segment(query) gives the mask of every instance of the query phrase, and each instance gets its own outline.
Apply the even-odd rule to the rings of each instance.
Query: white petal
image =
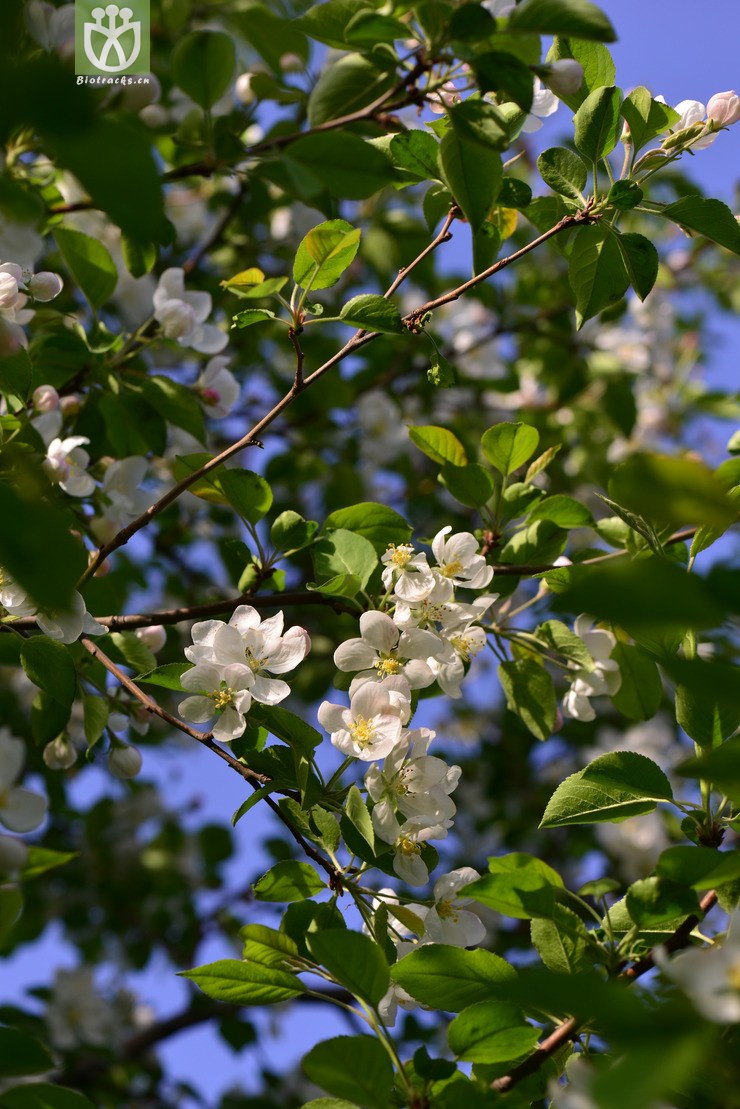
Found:
[[[22,788],[15,788],[5,793],[3,802],[0,806],[0,821],[11,831],[19,833],[28,832],[36,828],[42,823],[47,807],[47,800],[40,795]]]
[[[362,639],[368,643],[378,651],[385,653],[391,652],[397,643],[399,636],[399,632],[390,616],[375,609],[362,614],[359,621]]]
[[[338,647],[334,654],[334,662],[338,669],[347,672],[362,670],[372,667],[377,657],[377,653],[370,644],[360,638],[354,638],[345,642]]]
[[[192,696],[184,699],[178,707],[178,711],[181,718],[196,723],[204,723],[212,719],[215,715],[215,709],[213,701],[206,697],[200,696]]]

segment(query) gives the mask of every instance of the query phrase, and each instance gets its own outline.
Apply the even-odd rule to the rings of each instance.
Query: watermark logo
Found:
[[[149,73],[149,0],[130,0],[121,6],[111,2],[104,7],[96,0],[75,0],[76,15],[75,68],[78,75],[106,75],[110,80],[101,83],[118,83],[116,79],[124,75]]]

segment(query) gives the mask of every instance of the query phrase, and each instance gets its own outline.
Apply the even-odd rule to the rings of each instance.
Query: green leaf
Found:
[[[467,950],[442,944],[424,944],[407,954],[391,967],[391,979],[423,1005],[446,1011],[457,1012],[491,997],[492,986],[515,977],[517,971],[503,959],[484,949]]]
[[[368,10],[366,0],[320,0],[307,11],[298,22],[298,26],[310,37],[337,49],[346,49],[346,29],[348,24],[355,15],[362,10]]]
[[[680,117],[676,111],[667,105],[653,99],[648,89],[639,85],[626,96],[621,108],[622,115],[629,127],[632,146],[635,153],[678,121]]]
[[[393,74],[377,68],[370,59],[359,54],[347,54],[324,68],[309,96],[307,107],[308,123],[312,128],[323,124],[330,120],[347,115],[370,104],[391,88],[393,81]]]
[[[143,385],[143,395],[149,404],[168,421],[185,430],[202,443],[205,439],[205,428],[203,410],[197,397],[192,390],[162,375],[153,375],[146,378]]]
[[[583,640],[562,622],[555,620],[548,620],[536,628],[535,635],[544,645],[557,652],[581,669],[591,672],[594,668],[594,662]]]
[[[589,934],[583,922],[575,913],[558,903],[552,919],[533,919],[530,926],[532,942],[546,967],[556,973],[563,974],[572,974],[590,969],[594,963],[592,944]]]
[[[607,202],[614,207],[621,211],[626,211],[635,208],[642,200],[644,196],[642,188],[634,181],[628,179],[616,180],[611,187],[607,196]]]
[[[323,1098],[314,1099],[309,1102],[304,1104],[300,1109],[358,1109],[357,1104],[348,1102],[344,1099],[327,1098]]]
[[[340,1036],[317,1044],[302,1060],[302,1068],[310,1080],[333,1095],[351,1100],[366,1109],[389,1109],[394,1072],[389,1057],[380,1042],[374,1037],[362,1035],[358,1036]]]
[[[266,872],[254,885],[254,893],[257,900],[273,902],[293,902],[312,897],[326,888],[326,884],[313,867],[307,863],[290,860],[283,860]]]
[[[542,520],[550,520],[561,528],[567,529],[594,526],[594,519],[589,509],[580,502],[562,494],[555,494],[539,501],[529,515],[529,521]]]
[[[431,134],[415,129],[392,135],[388,148],[391,159],[396,167],[413,175],[422,181],[439,179],[438,152],[439,144]]]
[[[59,227],[54,229],[54,236],[67,266],[72,276],[93,308],[98,308],[106,302],[115,290],[118,280],[118,270],[107,248],[98,240],[82,232],[68,228]]]
[[[200,30],[189,33],[177,43],[172,54],[172,76],[176,84],[200,107],[207,110],[220,98],[230,85],[236,64],[235,46],[231,36],[222,32]]]
[[[616,41],[616,34],[607,16],[595,5],[586,0],[525,0],[513,10],[509,19],[509,28],[518,31],[529,31],[541,34],[570,35],[583,39],[610,42]]]
[[[609,489],[611,496],[621,504],[652,521],[667,525],[706,524],[714,526],[727,526],[737,519],[737,510],[728,496],[722,483],[703,463],[687,458],[679,458],[656,454],[637,453],[632,455],[616,468],[610,480]]]
[[[574,141],[577,149],[589,163],[594,163],[609,154],[616,146],[621,134],[622,122],[620,113],[621,99],[621,90],[613,86],[607,86],[590,93],[578,109],[574,117]]]
[[[631,720],[645,720],[654,716],[661,704],[663,696],[661,677],[655,662],[638,647],[617,641],[610,657],[619,665],[621,683],[617,693],[610,695],[614,706],[626,717]]]
[[[342,199],[360,200],[371,196],[379,190],[393,182],[395,172],[389,159],[380,151],[357,135],[346,132],[333,132],[316,134],[304,137],[291,144],[284,155],[284,163],[289,169],[291,162],[308,171],[311,177],[315,179],[318,189],[326,188],[333,196]]]
[[[71,706],[63,704],[44,692],[39,692],[32,702],[31,709],[31,734],[37,744],[44,744],[57,737],[68,723],[71,713]]]
[[[548,671],[535,659],[524,658],[505,662],[499,665],[498,675],[506,700],[508,708],[519,716],[534,736],[544,742],[555,730],[557,715],[557,706],[553,681]]]
[[[33,371],[29,355],[25,348],[21,347],[14,353],[0,355],[0,393],[16,397],[25,405],[31,388]]]
[[[266,480],[258,474],[247,470],[235,469],[222,469],[216,481],[218,486],[237,513],[250,523],[255,524],[270,510],[273,498],[272,490]]]
[[[634,752],[612,752],[598,757],[581,770],[565,779],[552,795],[540,824],[543,829],[578,824],[620,820],[653,811],[658,801],[671,801],[673,796],[670,784],[662,770],[650,759]]]
[[[9,572],[19,585],[26,589],[40,606],[52,610],[63,610],[70,602],[75,585],[85,566],[85,553],[79,542],[70,535],[67,518],[60,512],[43,503],[22,497],[8,485],[0,482],[0,519],[13,522],[13,527],[0,527],[0,565]]]
[[[100,696],[92,695],[83,697],[83,708],[84,730],[88,748],[92,748],[102,737],[109,715],[109,708],[106,699]]]
[[[66,707],[70,707],[76,695],[77,681],[75,666],[71,655],[67,647],[45,636],[38,636],[26,640],[21,647],[21,661],[26,674],[30,680],[42,690]]]
[[[231,823],[233,827],[253,808],[257,805],[259,801],[270,795],[276,787],[271,782],[258,789],[247,798],[232,815],[231,819]]]
[[[645,237],[636,233],[626,233],[615,236],[631,284],[640,300],[644,301],[652,289],[658,276],[659,264],[659,255],[653,243]]]
[[[323,582],[306,582],[306,590],[315,591],[328,596],[345,597],[351,599],[355,598],[362,585],[361,580],[357,575],[344,573],[336,575]]]
[[[614,85],[616,72],[615,66],[609,50],[600,43],[581,39],[558,36],[554,40],[553,44],[547,56],[548,63],[568,58],[578,61],[584,72],[582,84],[575,93],[566,95],[559,94],[559,98],[574,112],[592,91],[600,87]]]
[[[694,779],[705,779],[727,794],[736,802],[740,799],[740,737],[734,737],[715,748],[703,753],[700,758],[692,758],[682,762],[675,771],[682,776]]]
[[[161,665],[145,673],[139,675],[134,679],[139,684],[148,684],[180,692],[184,692],[180,679],[183,673],[192,668],[193,664],[189,662],[169,663]]]
[[[339,318],[348,325],[372,332],[378,332],[386,334],[395,334],[404,332],[404,328],[399,310],[397,306],[379,294],[362,294],[354,297],[343,306],[340,312]]]
[[[157,244],[152,242],[138,242],[126,235],[121,236],[121,249],[124,262],[130,274],[135,278],[139,278],[150,272],[156,264],[158,253]]]
[[[467,103],[453,108],[450,112],[451,127],[444,136],[440,145],[439,159],[442,178],[474,231],[479,231],[492,209],[500,190],[503,176],[501,157],[492,147],[477,140],[471,131],[468,119],[470,112]]]
[[[19,918],[23,908],[23,897],[17,887],[3,885],[0,889],[0,944],[4,944],[14,925]]]
[[[369,48],[381,42],[392,44],[396,39],[404,39],[407,35],[407,27],[403,22],[388,15],[367,10],[360,10],[350,21],[346,29],[345,34],[348,41],[353,44],[364,45]]]
[[[21,873],[22,881],[32,880],[52,870],[65,865],[79,856],[77,852],[62,852],[34,845],[29,847],[29,852]]]
[[[2,1109],[94,1109],[93,1103],[80,1093],[71,1089],[47,1083],[40,1083],[27,1084],[4,1090],[0,1102]]]
[[[470,507],[477,508],[487,503],[495,488],[493,478],[489,471],[476,463],[469,463],[463,466],[456,466],[447,462],[443,467],[440,476],[446,487],[453,497],[462,504]]]
[[[533,76],[529,67],[522,61],[511,53],[500,51],[487,51],[473,57],[469,63],[475,74],[477,86],[481,93],[493,91],[505,93],[508,99],[514,102],[525,112],[529,112],[533,98]]]
[[[153,652],[132,632],[111,632],[102,642],[103,649],[116,661],[130,667],[137,673],[148,672],[156,667],[156,658]]]
[[[626,892],[626,906],[630,916],[641,929],[650,929],[654,926],[671,922],[677,918],[696,913],[700,915],[699,902],[696,893],[685,886],[663,877],[652,877],[634,882]]]
[[[52,1070],[54,1065],[52,1057],[44,1045],[26,1033],[10,1027],[0,1027],[0,1077],[4,1079]]]
[[[522,919],[552,916],[555,910],[555,891],[563,888],[562,879],[553,869],[540,860],[524,853],[513,853],[505,856],[489,858],[489,874],[466,886],[465,896],[507,916]]]
[[[658,877],[701,891],[717,888],[727,882],[733,881],[740,877],[740,854],[736,851],[722,851],[700,846],[674,846],[663,851],[656,865],[656,873]]]
[[[268,706],[260,704],[253,704],[250,713],[250,719],[256,723],[265,726],[270,733],[289,745],[293,746],[311,756],[315,747],[322,743],[322,737],[318,731],[297,715],[281,706]]]
[[[429,368],[427,371],[427,378],[432,385],[441,388],[451,388],[456,383],[456,372],[454,366],[437,351],[432,354]]]
[[[502,423],[493,426],[484,432],[481,441],[483,453],[490,463],[506,477],[523,465],[533,454],[539,442],[539,433],[535,428],[520,422],[514,423]]]
[[[243,956],[245,960],[258,963],[265,966],[272,967],[284,968],[286,960],[298,957],[298,948],[294,941],[285,933],[260,924],[250,924],[243,927],[239,933],[244,942]]]
[[[314,521],[307,521],[294,510],[286,510],[279,515],[273,523],[270,532],[270,539],[277,551],[286,552],[297,551],[307,546],[312,540],[318,528],[318,523]]]
[[[240,961],[235,959],[223,959],[191,970],[178,972],[179,976],[192,980],[203,993],[215,1000],[238,1005],[256,1005],[273,1004],[291,1000],[305,992],[305,986],[294,974],[261,963]]]
[[[387,962],[379,946],[369,937],[345,928],[335,928],[314,933],[307,938],[308,947],[315,959],[355,996],[376,1007],[388,989],[390,978]]]
[[[616,236],[611,230],[598,226],[581,227],[575,237],[570,256],[568,278],[576,298],[576,313],[577,329],[581,328],[585,321],[621,299],[629,286],[629,277]]]
[[[408,542],[412,533],[412,528],[401,515],[387,506],[374,502],[362,502],[346,508],[336,510],[328,516],[322,528],[322,533],[338,529],[348,530],[364,537],[372,544],[378,554],[382,555],[390,545],[400,545]]]
[[[692,194],[684,197],[660,210],[659,214],[671,220],[689,232],[697,232],[714,242],[726,248],[736,254],[740,254],[740,226],[730,208],[721,201]]]
[[[354,260],[360,243],[361,231],[343,220],[337,219],[320,224],[309,231],[299,246],[293,268],[293,280],[300,286],[314,290],[327,288],[333,285]]]
[[[410,439],[421,451],[438,464],[450,463],[456,466],[463,466],[468,462],[464,447],[453,433],[442,427],[429,426],[410,426],[408,430]]]
[[[345,806],[345,815],[361,836],[369,846],[371,851],[375,853],[375,834],[371,818],[366,805],[356,785],[352,784],[348,793]]]
[[[371,542],[364,536],[343,528],[338,528],[320,538],[313,546],[311,550],[315,574],[319,580],[327,580],[339,575],[352,575],[358,577],[362,588],[366,587],[373,572],[378,564],[378,556]]]
[[[269,309],[243,309],[232,317],[232,327],[243,329],[277,318],[275,313]]]
[[[586,165],[578,154],[565,148],[555,147],[542,151],[537,160],[537,167],[544,182],[556,192],[582,204],[584,200],[583,194],[588,178],[588,171]]]
[[[509,1063],[528,1053],[537,1042],[538,1029],[526,1022],[520,1009],[504,1001],[484,1001],[471,1006],[454,1018],[448,1029],[448,1043],[451,1050],[460,1058],[466,1061],[480,1063]]]

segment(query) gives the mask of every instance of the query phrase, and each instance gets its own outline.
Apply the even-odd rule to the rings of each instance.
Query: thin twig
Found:
[[[495,1080],[491,1088],[498,1092],[506,1092],[540,1069],[548,1059],[576,1036],[582,1023],[570,1017],[539,1043],[535,1051],[507,1074]],[[714,891],[709,891],[700,902],[701,915],[693,915],[687,918],[677,930],[660,946],[669,951],[674,951],[689,945],[691,933],[696,926],[716,903],[718,897]],[[648,955],[620,974],[617,979],[629,983],[637,979],[654,967],[655,948]]]
[[[288,335],[295,352],[296,360],[293,387],[297,393],[303,390],[304,383],[303,376],[304,354],[298,337],[302,332],[303,328],[299,326],[289,328]]]

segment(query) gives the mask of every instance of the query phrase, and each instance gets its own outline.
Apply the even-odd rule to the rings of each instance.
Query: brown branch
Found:
[[[289,328],[288,335],[295,352],[296,360],[293,388],[298,392],[302,391],[304,382],[303,379],[304,354],[298,337],[302,332],[303,328],[300,326]]]
[[[492,1089],[498,1092],[507,1092],[523,1080],[540,1069],[548,1059],[576,1036],[582,1023],[571,1017],[561,1024],[540,1043],[532,1054],[515,1067],[508,1074],[497,1079],[492,1084]],[[690,915],[666,941],[659,946],[671,952],[689,946],[691,933],[696,926],[717,902],[717,894],[713,891],[709,891],[700,902],[701,915]],[[649,954],[619,975],[618,979],[628,984],[637,979],[654,967],[655,948]]]

